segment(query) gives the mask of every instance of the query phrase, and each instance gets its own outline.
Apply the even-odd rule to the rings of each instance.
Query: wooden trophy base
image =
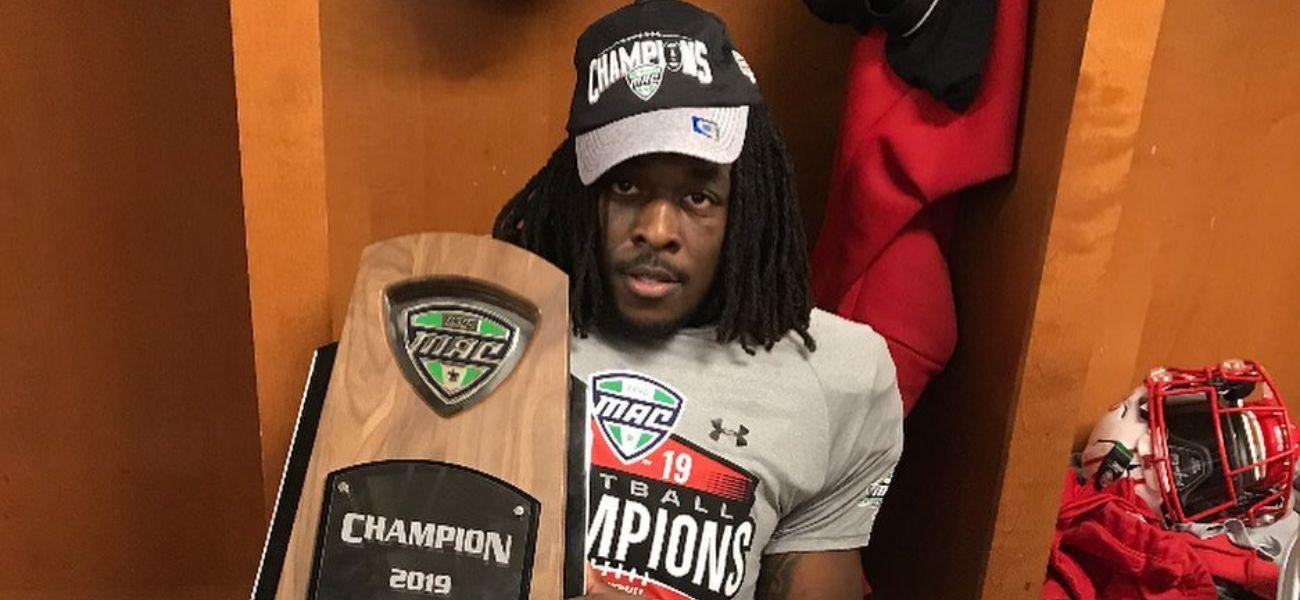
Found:
[[[559,598],[581,593],[585,512],[585,401],[569,394],[567,276],[548,262],[519,248],[489,238],[460,234],[421,234],[376,243],[365,250],[340,342],[318,352],[301,409],[253,599],[353,598]]]

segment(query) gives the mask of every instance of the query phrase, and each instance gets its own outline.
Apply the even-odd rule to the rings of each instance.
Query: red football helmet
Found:
[[[1213,522],[1237,517],[1252,526],[1269,523],[1284,515],[1289,508],[1297,456],[1295,425],[1291,420],[1279,391],[1262,367],[1253,361],[1229,360],[1218,367],[1202,369],[1157,368],[1145,380],[1152,455],[1142,458],[1158,483],[1165,516],[1172,523]]]

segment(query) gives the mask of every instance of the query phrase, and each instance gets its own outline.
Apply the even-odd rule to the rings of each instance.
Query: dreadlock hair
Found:
[[[751,355],[759,345],[768,351],[792,329],[810,352],[817,346],[808,330],[812,305],[808,279],[808,256],[791,162],[784,143],[768,111],[762,106],[751,106],[743,150],[733,167],[731,192],[720,264],[707,302],[717,316],[716,338],[719,343],[737,341]],[[598,207],[600,185],[584,186],[579,179],[572,135],[561,144],[548,161],[505,206],[495,220],[493,236],[533,252],[549,260],[570,276],[570,320],[575,334],[585,337],[602,311],[609,310],[599,253],[603,243]]]

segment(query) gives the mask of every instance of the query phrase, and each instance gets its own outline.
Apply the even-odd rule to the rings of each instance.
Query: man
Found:
[[[571,276],[572,375],[590,399],[592,443],[588,534],[589,598],[861,598],[861,571],[856,550],[865,545],[902,445],[901,406],[888,351],[873,330],[811,308],[807,277],[807,252],[788,156],[749,68],[718,17],[676,0],[642,0],[597,20],[578,40],[575,61],[578,77],[568,125],[569,137],[500,214],[493,234],[550,259]]]

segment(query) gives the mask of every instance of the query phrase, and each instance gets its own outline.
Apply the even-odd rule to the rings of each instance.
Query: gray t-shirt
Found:
[[[756,356],[747,355],[738,344],[718,345],[713,329],[686,329],[664,342],[649,346],[597,334],[573,341],[571,372],[585,387],[590,413],[590,504],[586,554],[606,582],[636,595],[652,598],[753,598],[762,554],[850,549],[864,546],[902,448],[902,409],[892,361],[882,338],[868,327],[821,311],[813,311],[810,330],[818,350],[809,354],[796,334],[790,334],[770,352],[759,349]]]

